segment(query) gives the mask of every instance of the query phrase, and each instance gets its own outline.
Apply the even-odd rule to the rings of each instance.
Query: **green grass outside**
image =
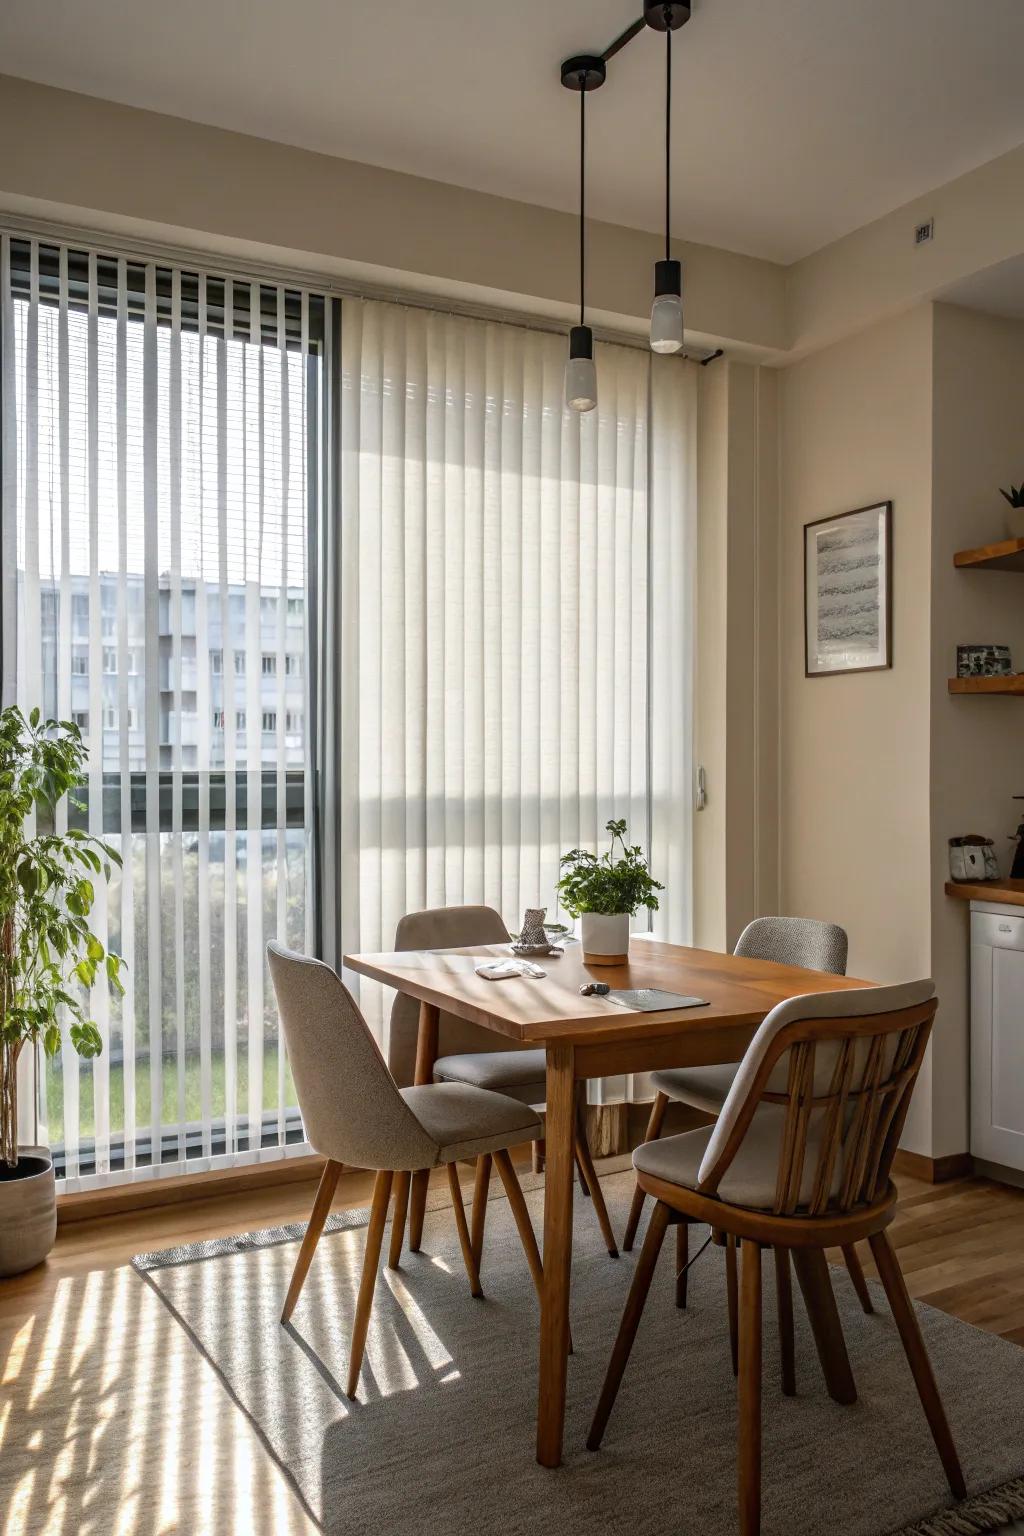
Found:
[[[100,1063],[81,1063],[69,1052],[66,1062],[79,1065],[79,1137],[85,1141],[95,1134],[94,1071]],[[53,1144],[63,1141],[63,1071],[47,1068],[48,1132]],[[162,1125],[175,1127],[180,1122],[177,1065],[174,1059],[164,1062],[161,1081]],[[186,1057],[184,1089],[184,1121],[197,1121],[201,1118],[200,1065],[195,1053]],[[109,1128],[114,1135],[124,1129],[124,1069],[121,1063],[109,1064]],[[149,1126],[151,1076],[148,1058],[135,1063],[135,1126]],[[263,1063],[263,1108],[270,1110],[278,1108],[278,1055],[269,1042]],[[225,1061],[222,1051],[211,1058],[212,1115],[216,1120],[225,1114]],[[248,1057],[240,1051],[236,1067],[236,1115],[246,1117],[248,1104]],[[285,1060],[285,1104],[292,1107],[297,1102],[290,1066]]]

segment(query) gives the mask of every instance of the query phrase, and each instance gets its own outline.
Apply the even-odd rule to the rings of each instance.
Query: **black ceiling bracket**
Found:
[[[604,59],[596,55],[579,55],[566,59],[561,66],[561,83],[568,89],[579,92],[591,92],[605,83],[606,71]]]

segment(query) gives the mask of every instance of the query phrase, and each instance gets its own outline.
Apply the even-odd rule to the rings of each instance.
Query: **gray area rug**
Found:
[[[507,1204],[501,1197],[491,1201],[483,1267],[484,1300],[470,1299],[448,1202],[435,1196],[425,1224],[424,1252],[404,1257],[401,1272],[381,1271],[357,1404],[344,1398],[349,1330],[362,1255],[365,1211],[340,1213],[322,1240],[290,1327],[277,1320],[302,1229],[283,1229],[137,1258],[133,1261],[213,1365],[294,1485],[309,1512],[331,1536],[376,1531],[391,1536],[537,1536],[568,1531],[645,1535],[729,1531],[735,1523],[735,1390],[730,1367],[722,1251],[709,1247],[691,1272],[689,1309],[675,1309],[670,1236],[602,1451],[587,1453],[585,1438],[634,1266],[634,1257],[607,1258],[588,1201],[576,1198],[572,1320],[575,1354],[570,1360],[564,1466],[552,1473],[535,1464],[537,1305]],[[968,1480],[969,1502],[954,1511],[883,1293],[875,1286],[876,1316],[863,1315],[843,1270],[832,1273],[860,1396],[852,1408],[832,1404],[824,1389],[805,1314],[796,1294],[798,1397],[781,1397],[771,1268],[766,1266],[763,1529],[767,1536],[890,1536],[964,1536],[1006,1528],[1024,1513],[1024,1350],[927,1307],[917,1308]],[[602,1180],[616,1230],[623,1230],[633,1177],[620,1172]],[[543,1193],[535,1187],[527,1198],[539,1232]]]

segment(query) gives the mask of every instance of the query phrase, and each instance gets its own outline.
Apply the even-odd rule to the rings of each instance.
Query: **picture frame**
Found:
[[[893,662],[892,501],[883,501],[812,522],[804,526],[804,608],[805,676],[809,678],[891,669]]]
[[[977,643],[957,645],[957,678],[1008,676],[1012,674],[1012,654],[1009,645]]]

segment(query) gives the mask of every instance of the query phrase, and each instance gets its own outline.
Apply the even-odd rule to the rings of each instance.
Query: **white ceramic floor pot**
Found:
[[[47,1149],[39,1147],[20,1147],[18,1162],[14,1170],[0,1162],[0,1277],[9,1277],[34,1267],[44,1260],[54,1244],[56,1233],[55,1181],[52,1160]]]
[[[627,963],[631,917],[629,913],[607,914],[584,912],[581,916],[581,940],[584,963],[588,965],[611,965]]]
[[[1024,508],[1007,508],[1005,516],[1006,533],[1008,538],[1024,538]]]

